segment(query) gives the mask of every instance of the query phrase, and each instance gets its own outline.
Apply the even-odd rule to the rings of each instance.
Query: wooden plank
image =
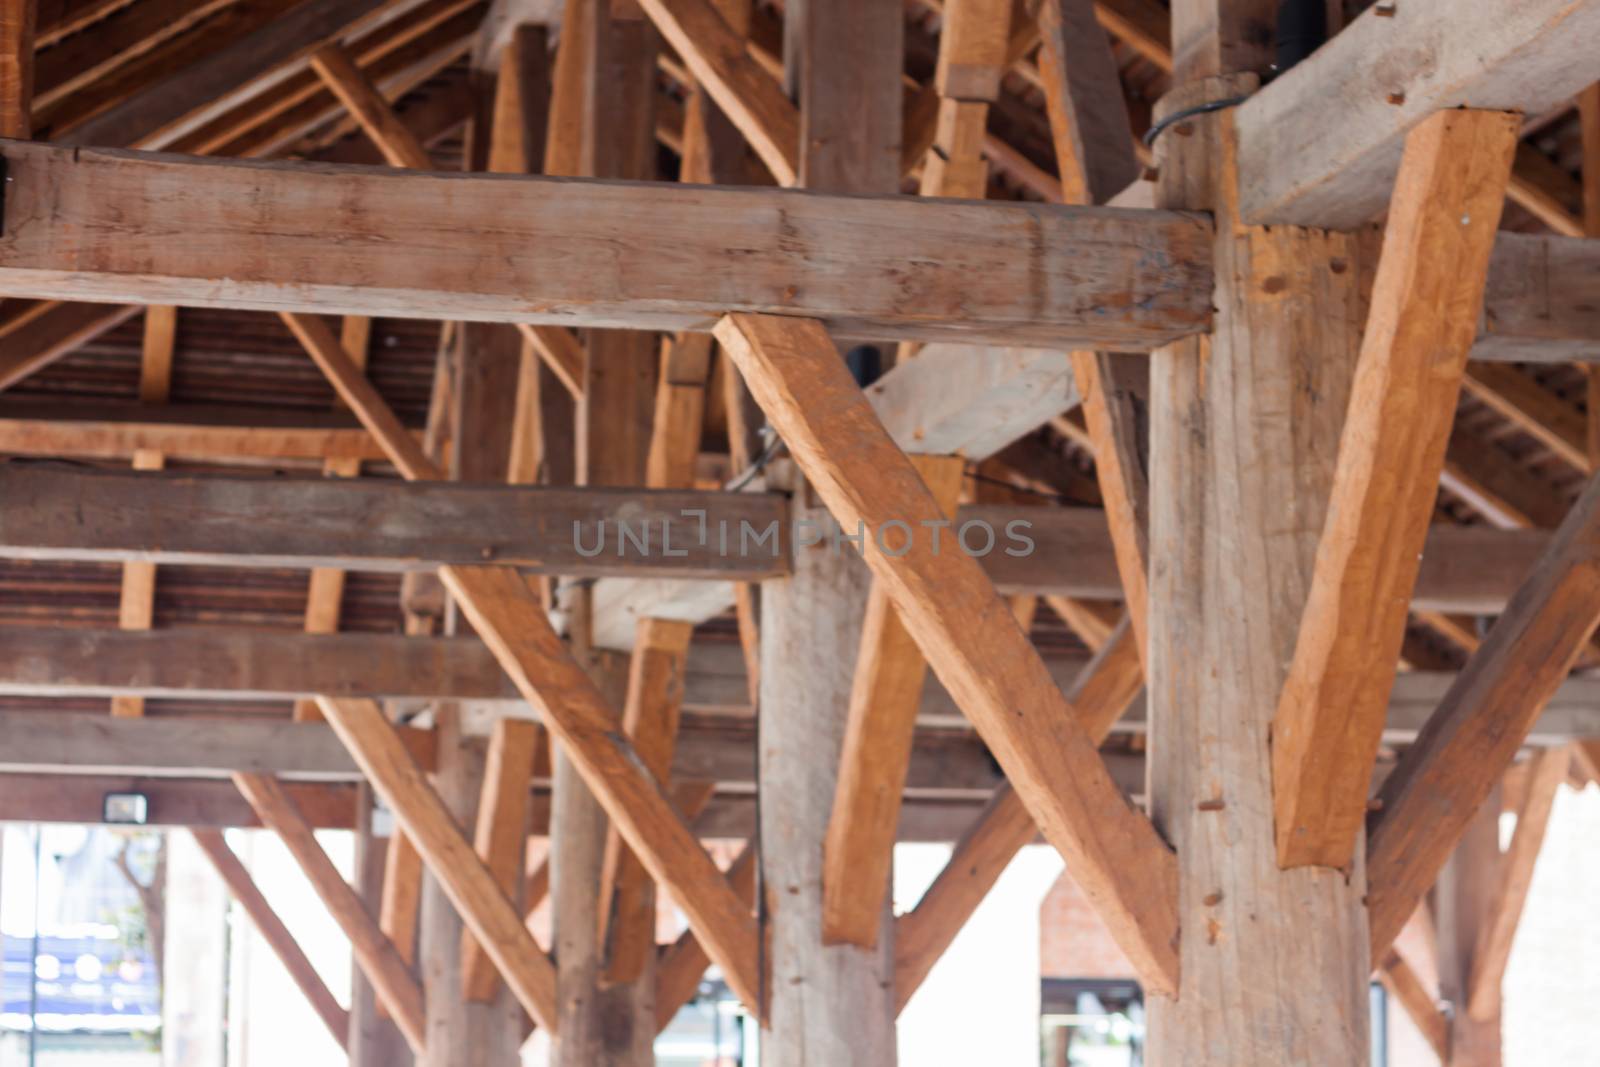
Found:
[[[1017,853],[1038,835],[1033,819],[1009,782],[998,789],[984,811],[957,842],[949,860],[914,908],[897,918],[895,933],[895,990],[897,1011],[902,1010]],[[1143,687],[1143,676],[1134,631],[1125,619],[1105,647],[1078,675],[1068,696],[1092,738],[1103,739]]]
[[[483,947],[520,1004],[542,1028],[555,1032],[555,967],[524,927],[520,916],[463,835],[438,794],[398,740],[393,728],[375,702],[318,696],[319,707],[376,790],[384,799],[466,924]]]
[[[1488,922],[1480,929],[1471,958],[1467,1011],[1480,1022],[1499,1018],[1501,1012],[1502,986],[1516,934],[1532,884],[1536,864],[1559,788],[1567,781],[1572,755],[1567,748],[1541,750],[1534,759],[1523,801],[1517,811],[1516,827],[1503,861],[1501,877]]]
[[[382,450],[350,416],[325,415],[265,408],[188,405],[149,406],[119,402],[53,402],[31,396],[25,401],[0,400],[0,453],[12,456],[40,456],[130,460],[137,451],[148,451],[187,460],[230,461],[242,466],[253,460],[268,460],[281,467],[308,461],[343,459],[370,461],[384,459]]]
[[[277,832],[318,895],[350,941],[355,957],[389,1010],[414,1053],[422,1055],[426,1046],[426,1030],[422,988],[365,908],[361,898],[335,868],[288,793],[271,776],[241,773],[234,776],[234,783],[268,827]]]
[[[1600,240],[1506,233],[1497,236],[1486,296],[1484,322],[1472,359],[1558,362],[1579,361],[1592,362],[1597,358],[1593,338],[1600,329],[1600,310],[1590,298],[1600,277]]]
[[[927,659],[980,731],[1053,844],[1059,849],[1149,989],[1171,989],[1178,963],[1172,954],[1176,863],[1149,823],[1112,788],[1101,761],[1029,643],[975,561],[961,554],[936,554],[925,539],[893,559],[870,543],[864,554]],[[874,416],[820,324],[802,320],[730,315],[717,329],[718,338],[738,365],[752,391],[841,525],[850,530],[863,523],[872,539],[885,521],[938,521],[938,508]]]
[[[1493,0],[1464,8],[1447,0],[1414,0],[1391,7],[1369,8],[1315,54],[1280,76],[1238,108],[1241,217],[1250,223],[1291,223],[1351,230],[1381,212],[1398,169],[1405,135],[1434,112],[1459,107],[1538,113],[1563,102],[1600,77],[1600,60],[1583,44],[1600,30],[1600,4],[1584,0]]]
[[[385,866],[379,910],[379,926],[394,944],[402,959],[410,966],[416,960],[423,871],[423,859],[411,839],[403,830],[396,830],[385,853]]]
[[[775,79],[750,56],[743,36],[732,28],[710,0],[639,0],[639,5],[682,58],[696,80],[740,130],[781,186],[796,185],[799,177],[800,116]]]
[[[904,53],[905,13],[891,4],[839,2],[835,0],[810,0],[792,10],[785,8],[784,48],[790,61],[787,69],[777,71],[800,106],[797,151],[800,185],[810,190],[834,193],[888,195],[899,192],[902,115],[901,65],[882,58]],[[761,49],[752,41],[753,54]]]
[[[529,721],[503,718],[496,722],[490,738],[474,837],[474,849],[503,892],[513,903],[517,900],[527,834],[529,789],[542,732],[538,725]],[[467,999],[483,1002],[492,1002],[500,980],[493,963],[470,929],[462,931],[461,966]]]
[[[326,44],[311,53],[310,64],[326,85],[357,121],[366,134],[378,147],[390,166],[420,170],[432,170],[432,162],[426,150],[344,48],[337,44]]]
[[[983,460],[1079,404],[1079,395],[1067,357],[1059,351],[936,343],[921,346],[914,360],[902,362],[867,388],[868,396],[885,427],[904,452],[938,455],[962,454],[972,461]]]
[[[647,768],[662,783],[669,785],[683,699],[688,647],[693,628],[690,624],[665,620],[644,620],[630,662],[621,726]],[[605,980],[616,985],[636,982],[645,974],[647,958],[655,952],[656,913],[654,892],[645,869],[613,829],[606,836],[600,882],[600,944],[606,948]]]
[[[5,389],[132,317],[141,308],[133,306],[108,306],[100,304],[55,304],[44,309],[44,313],[28,320],[25,324],[6,335],[4,349],[0,354],[0,389]]]
[[[1449,851],[1514,756],[1545,703],[1556,690],[1600,622],[1600,570],[1595,563],[1600,537],[1600,481],[1584,490],[1546,552],[1442,700],[1416,743],[1407,751],[1380,791],[1381,809],[1369,831],[1368,856],[1371,933],[1375,956],[1385,950],[1445,863]]]
[[[1340,443],[1327,512],[1291,663],[1271,725],[1276,842],[1279,865],[1343,867],[1351,862],[1364,826],[1373,762],[1380,744],[1386,705],[1407,623],[1407,595],[1415,580],[1458,399],[1521,119],[1509,113],[1455,110],[1431,118],[1412,131],[1398,178]]]
[[[1044,79],[1048,110],[1064,202],[1079,204],[1105,203],[1138,178],[1142,168],[1134,152],[1134,138],[1117,66],[1103,30],[1095,24],[1094,6],[1086,0],[1041,0],[1036,13],[1041,33],[1040,66]]]
[[[912,198],[867,199],[790,191],[463,175],[189,159],[15,143],[5,148],[10,177],[0,249],[0,285],[17,294],[213,306],[675,330],[705,329],[725,310],[816,316],[847,337],[1143,348],[1205,327],[1209,316],[1208,223],[1193,215],[1005,203],[931,204]],[[608,250],[617,226],[636,234],[625,272]],[[141,204],[137,234],[125,222],[129,203]],[[178,229],[191,236],[180,250],[163,236]],[[486,256],[503,264],[490,278],[480,270]],[[246,216],[233,209],[241,202],[260,206]]]
[[[754,923],[674,810],[658,782],[618,730],[617,714],[609,708],[546,621],[543,609],[521,578],[512,571],[486,567],[445,567],[440,575],[523,696],[539,710],[543,722],[579,769],[632,850],[657,882],[667,885],[739,997],[754,1011],[761,1003],[755,974],[757,941]]]
[[[1547,391],[1532,378],[1513,367],[1494,364],[1480,364],[1469,368],[1464,384],[1469,393],[1495,410],[1577,469],[1586,473],[1590,470],[1587,448],[1587,429],[1582,413],[1561,398]]]
[[[280,960],[315,1012],[341,1047],[348,1047],[350,1017],[322,980],[293,935],[284,924],[218,830],[197,828],[190,831],[193,839],[211,862],[233,896]]]
[[[490,559],[537,573],[575,576],[623,573],[705,579],[735,577],[758,580],[789,569],[780,499],[766,494],[541,487],[473,486],[443,482],[408,485],[376,480],[346,481],[200,475],[145,476],[10,464],[0,467],[0,493],[7,505],[0,517],[0,555],[12,558],[65,558],[262,566],[316,566],[393,572],[427,570],[444,563],[473,563]],[[78,515],[75,526],[59,522],[61,514]],[[730,554],[720,550],[725,535]]]
[[[927,665],[915,641],[906,630],[881,583],[874,582],[867,601],[851,689],[832,804],[823,841],[822,894],[822,935],[824,943],[847,943],[875,949],[891,879],[893,844]],[[954,514],[962,490],[965,461],[959,456],[925,456],[912,459],[917,473],[936,503],[941,516]]]
[[[0,137],[26,139],[31,136],[35,73],[35,34],[38,15],[37,0],[5,0],[0,6]]]
[[[205,109],[269,73],[308,55],[319,45],[357,31],[393,5],[395,0],[337,0],[331,3],[300,3],[247,36],[205,54],[202,58],[131,95],[68,131],[60,140],[77,145],[112,144],[142,144],[157,148],[185,132]]]

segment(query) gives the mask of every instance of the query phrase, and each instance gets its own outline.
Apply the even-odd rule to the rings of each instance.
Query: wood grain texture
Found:
[[[1464,8],[1447,0],[1412,0],[1381,12],[1370,7],[1317,53],[1282,75],[1238,108],[1241,215],[1250,223],[1289,223],[1350,229],[1381,212],[1399,167],[1405,135],[1435,112],[1460,107],[1538,113],[1563,102],[1600,77],[1600,65],[1585,44],[1600,32],[1600,5],[1589,0],[1496,0]]]
[[[683,622],[653,619],[640,621],[640,634],[629,662],[627,687],[621,725],[647,769],[661,782],[669,785],[687,674],[687,653],[694,626]],[[605,973],[607,982],[623,984],[639,980],[645,974],[647,958],[655,952],[655,888],[642,864],[614,830],[607,835],[601,873],[599,898],[602,902],[600,930],[601,944],[607,947]]]
[[[881,583],[874,583],[866,604],[838,766],[838,775],[824,840],[822,931],[823,943],[848,943],[875,949],[891,879],[893,846],[927,665],[918,646],[906,630]],[[943,516],[954,516],[963,485],[965,462],[960,456],[918,456],[912,462]]]
[[[206,106],[220,110],[219,103],[257,79],[307,55],[322,44],[361,29],[394,4],[394,0],[339,0],[333,3],[299,3],[249,33],[212,45],[178,70],[166,69],[161,77],[122,98],[94,116],[76,124],[57,138],[79,145],[106,144],[144,144],[157,148],[211,116]]]
[[[826,330],[813,321],[735,315],[720,323],[716,334],[835,518],[848,530],[863,524],[869,536],[865,557],[938,676],[978,728],[1051,841],[1068,860],[1086,893],[1150,989],[1173,989],[1178,961],[1173,957],[1175,860],[1150,825],[1111,785],[1102,761],[1002,600],[976,562],[962,553],[934,553],[929,538],[916,542],[901,556],[889,557],[872,543],[885,521],[938,521],[938,507],[875,416],[836,354]]]
[[[252,877],[226,842],[221,830],[198,828],[190,831],[191,835],[263,938],[279,959],[314,1011],[341,1047],[347,1047],[351,1017],[326,986],[295,938],[257,886]]]
[[[0,5],[0,137],[26,139],[32,135],[31,113],[33,105],[35,74],[35,41],[38,12],[37,0],[5,0]]]
[[[655,329],[706,329],[726,310],[817,316],[848,337],[1143,349],[1204,327],[1209,317],[1208,224],[1196,215],[994,202],[950,205],[896,197],[877,199],[667,183],[592,182],[191,159],[16,143],[4,151],[12,178],[0,248],[0,284],[18,294],[213,306]],[[621,227],[633,235],[625,271],[612,254],[611,237]],[[191,235],[181,250],[163,237],[176,229]],[[136,201],[140,225],[130,230],[125,210]],[[481,265],[492,257],[502,268],[486,276]]]
[[[490,738],[474,833],[474,849],[507,898],[516,904],[519,900],[524,848],[528,834],[531,779],[543,730],[533,721],[504,718],[496,720]],[[500,978],[489,956],[470,929],[463,931],[461,942],[462,982],[469,1000],[485,1002],[493,1000]]]
[[[608,707],[547,622],[541,605],[516,572],[488,567],[446,567],[440,574],[521,694],[540,711],[542,721],[573,760],[630,847],[657,882],[666,884],[742,1001],[753,1008],[761,1002],[755,976],[757,939],[754,924],[696,839],[684,825],[658,781],[638,760],[637,753],[620,733],[617,713]]]
[[[523,925],[522,918],[464,836],[442,799],[397,739],[393,728],[374,701],[317,697],[324,716],[360,766],[376,792],[384,798],[434,876],[518,1000],[539,1025],[553,1031],[556,1025],[554,966]]]
[[[1364,825],[1370,780],[1407,619],[1408,601],[1434,506],[1443,464],[1520,126],[1520,117],[1509,113],[1459,110],[1440,113],[1412,131],[1397,181],[1339,448],[1327,510],[1293,656],[1271,726],[1276,840],[1279,865],[1345,867],[1351,860]]]
[[[1591,482],[1567,516],[1542,558],[1440,702],[1416,743],[1408,750],[1379,793],[1382,808],[1369,827],[1370,915],[1374,955],[1386,949],[1445,863],[1452,847],[1512,760],[1545,703],[1561,683],[1600,622],[1600,482]]]
[[[432,170],[432,162],[426,150],[344,48],[337,44],[328,44],[317,49],[310,57],[310,64],[330,90],[357,121],[391,166],[421,170]]]
[[[1304,607],[1360,343],[1359,245],[1353,236],[1290,227],[1246,228],[1236,219],[1232,169],[1232,110],[1184,121],[1191,133],[1158,140],[1159,202],[1212,207],[1217,213],[1218,320],[1212,337],[1178,342],[1150,362],[1150,604],[1147,675],[1151,723],[1151,814],[1178,852],[1182,980],[1176,996],[1150,1000],[1149,1056],[1201,1067],[1291,1062],[1358,1063],[1368,1054],[1369,962],[1359,856],[1348,873],[1324,868],[1279,869],[1273,839],[1270,727]],[[1253,76],[1198,81],[1163,98],[1157,115],[1249,91]]]
[[[950,859],[913,909],[901,915],[895,923],[895,994],[897,1012],[905,1007],[934,966],[1021,848],[1035,840],[1038,831],[1031,816],[1011,784],[1004,784],[996,792],[980,816],[957,842]],[[1088,732],[1096,739],[1103,738],[1143,688],[1143,676],[1135,636],[1127,620],[1122,622],[1102,651],[1083,669],[1068,695]]]
[[[1037,0],[1036,16],[1041,34],[1040,65],[1064,203],[1104,204],[1138,178],[1142,169],[1134,150],[1135,142],[1117,65],[1104,31],[1095,22],[1094,5],[1086,0]]]
[[[781,185],[795,185],[799,179],[800,115],[777,81],[749,55],[744,36],[728,24],[711,0],[639,0],[639,5],[682,58],[696,80],[738,128]]]
[[[1516,827],[1501,865],[1501,877],[1487,922],[1481,927],[1473,950],[1468,983],[1467,1011],[1481,1023],[1499,1018],[1503,1002],[1502,987],[1514,940],[1532,884],[1536,863],[1541,850],[1559,788],[1567,781],[1572,761],[1570,751],[1565,747],[1543,750],[1534,756],[1523,798],[1516,810]]]
[[[358,894],[335,868],[294,802],[274,778],[262,774],[235,774],[234,783],[269,828],[277,832],[318,895],[350,941],[356,959],[392,1015],[414,1053],[422,1054],[427,1042],[422,988],[371,916]]]

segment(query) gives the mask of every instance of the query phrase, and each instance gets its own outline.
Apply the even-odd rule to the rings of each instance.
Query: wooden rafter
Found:
[[[293,800],[276,779],[260,774],[236,774],[233,781],[267,827],[277,832],[316,892],[351,942],[353,951],[372,985],[385,1002],[412,1050],[420,1056],[426,1048],[426,1023],[422,987],[379,928],[355,891],[333,865]]]
[[[191,835],[264,939],[272,949],[334,1039],[342,1047],[348,1047],[349,1015],[327,987],[291,932],[279,917],[242,863],[227,844],[222,832],[214,829],[196,828],[191,830]]]
[[[1381,807],[1368,834],[1369,912],[1374,957],[1381,956],[1441,870],[1452,847],[1513,757],[1545,703],[1564,679],[1600,621],[1600,570],[1595,563],[1600,534],[1600,483],[1592,481],[1557,532],[1546,553],[1444,697],[1416,743],[1409,748],[1380,791]]]
[[[475,851],[504,893],[514,904],[518,899],[530,803],[529,786],[542,737],[538,724],[525,720],[502,718],[495,722],[490,738],[475,828]],[[500,980],[493,962],[471,930],[465,929],[460,943],[464,993],[469,1000],[491,1002]]]

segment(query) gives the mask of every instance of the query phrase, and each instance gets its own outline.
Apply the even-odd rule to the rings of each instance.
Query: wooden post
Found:
[[[1368,943],[1361,848],[1346,870],[1317,867],[1280,871],[1275,854],[1269,729],[1305,603],[1361,336],[1358,251],[1354,237],[1293,227],[1247,228],[1235,224],[1230,173],[1231,111],[1184,119],[1157,141],[1161,204],[1216,212],[1217,315],[1212,334],[1159,349],[1151,360],[1150,603],[1162,608],[1149,614],[1150,796],[1152,818],[1179,855],[1180,981],[1176,997],[1151,997],[1149,1046],[1152,1063],[1206,1067],[1260,1067],[1288,1063],[1368,1063]],[[1256,78],[1246,75],[1194,82],[1163,99],[1158,115],[1249,93]]]
[[[0,137],[26,139],[31,136],[31,116],[33,97],[35,39],[37,12],[36,0],[0,0]]]
[[[641,1067],[653,1063],[655,952],[644,953],[624,983],[608,983],[605,931],[617,925],[601,918],[614,902],[600,897],[608,833],[607,816],[568,756],[557,745],[553,755],[550,885],[561,1028],[550,1062],[558,1067]],[[638,12],[606,0],[572,0],[564,26],[552,110],[554,116],[577,110],[581,117],[573,127],[552,119],[550,163],[575,156],[556,139],[577,136],[576,172],[585,176],[647,180],[654,177],[653,153],[655,30]],[[648,332],[590,330],[577,418],[575,474],[580,485],[644,486],[656,387],[656,337]],[[626,698],[628,657],[590,650],[588,588],[574,589],[574,651],[612,707],[620,713]],[[644,879],[637,904],[654,915],[654,883]]]
[[[762,1035],[763,1060],[777,1067],[892,1065],[896,1062],[893,983],[893,930],[888,902],[883,902],[875,948],[824,944],[824,844],[834,799],[869,578],[857,549],[825,541],[797,553],[793,577],[763,585],[760,601],[759,752],[761,879],[768,962],[768,1025]],[[786,8],[797,68],[789,71],[800,101],[803,131],[799,172],[808,188],[854,193],[892,193],[897,189],[901,104],[898,66],[881,58],[901,53],[901,6],[884,0],[806,0]],[[806,507],[803,488],[791,519],[829,525],[826,510]]]
[[[371,983],[358,968],[353,970],[347,1044],[350,1067],[412,1067],[414,1060],[397,1027],[387,1013],[378,1011],[379,1002]],[[373,831],[373,804],[371,787],[364,783],[358,789],[354,885],[369,911],[381,917],[388,857],[400,838],[378,836]],[[396,944],[397,950],[408,963],[414,959],[414,943],[408,939],[406,945]],[[385,934],[395,940],[393,933],[385,929]]]
[[[1443,1067],[1498,1067],[1501,1063],[1501,1015],[1498,1000],[1492,1012],[1475,1015],[1468,1009],[1474,952],[1481,933],[1492,921],[1503,864],[1498,827],[1502,803],[1501,790],[1496,788],[1470,823],[1435,887],[1436,923],[1438,931],[1441,999],[1454,1008],[1449,1013],[1449,1056]]]

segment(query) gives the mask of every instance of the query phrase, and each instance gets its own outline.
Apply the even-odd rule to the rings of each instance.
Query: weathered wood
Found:
[[[1486,922],[1481,926],[1473,949],[1467,987],[1467,1011],[1479,1022],[1493,1021],[1501,1016],[1502,987],[1514,940],[1532,884],[1536,864],[1559,789],[1567,780],[1572,758],[1567,748],[1545,749],[1535,756],[1523,800],[1517,811],[1516,828],[1501,865],[1501,875]]]
[[[5,389],[130,318],[141,309],[134,306],[110,306],[98,304],[60,304],[48,303],[41,306],[38,314],[28,319],[22,326],[7,332],[0,355],[0,389]]]
[[[234,783],[268,827],[276,831],[323,902],[350,941],[357,960],[390,1011],[414,1053],[421,1054],[427,1043],[422,989],[366,909],[364,903],[330,861],[289,794],[271,776],[241,773],[234,776]]]
[[[1037,0],[1037,14],[1041,37],[1040,62],[1064,203],[1104,204],[1138,178],[1142,170],[1134,151],[1134,140],[1117,66],[1103,30],[1095,24],[1094,6],[1086,0]]]
[[[1360,341],[1359,243],[1353,236],[1292,227],[1254,228],[1238,224],[1232,180],[1232,110],[1185,119],[1188,134],[1158,140],[1159,203],[1213,208],[1217,214],[1218,319],[1213,337],[1177,342],[1150,363],[1150,633],[1146,663],[1151,722],[1151,817],[1180,855],[1178,896],[1182,981],[1175,993],[1150,999],[1149,1056],[1199,1067],[1233,1067],[1291,1062],[1364,1064],[1369,1049],[1367,944],[1360,856],[1348,872],[1321,868],[1279,869],[1274,848],[1270,727],[1304,607]],[[1157,117],[1250,90],[1253,75],[1197,81],[1162,98]],[[1226,18],[1253,5],[1191,4]]]
[[[527,837],[529,787],[542,732],[536,723],[508,718],[497,721],[491,734],[474,835],[475,850],[504,893],[515,902],[523,865],[523,850]],[[491,1001],[500,980],[491,959],[470,930],[462,931],[461,956],[462,981],[468,1000]]]
[[[930,664],[977,726],[1049,838],[1073,866],[1076,877],[1149,988],[1169,991],[1176,986],[1177,959],[1173,954],[1175,861],[1150,824],[1111,788],[1103,763],[1000,597],[974,561],[962,554],[934,552],[929,539],[916,540],[902,556],[890,557],[875,542],[885,521],[938,522],[938,509],[836,356],[827,332],[814,321],[731,315],[717,328],[718,337],[836,519],[846,528],[865,527],[869,540],[862,552]]]
[[[538,573],[580,576],[621,573],[714,579],[759,580],[788,570],[788,551],[779,498],[766,494],[543,487],[487,487],[440,482],[406,485],[374,480],[348,481],[196,475],[153,476],[0,463],[0,555],[12,558],[73,558],[124,561],[265,566],[329,566],[378,571],[430,570],[442,564],[493,561]],[[72,525],[59,521],[64,513],[78,516]],[[730,552],[720,547],[725,529]]]
[[[1323,48],[1278,78],[1238,108],[1241,217],[1250,223],[1292,223],[1350,230],[1381,212],[1398,169],[1405,135],[1434,112],[1459,107],[1539,113],[1566,100],[1600,77],[1600,59],[1585,44],[1600,32],[1600,4],[1586,0],[1491,0],[1464,8],[1447,0],[1410,0],[1406,3],[1367,9]]]
[[[6,455],[117,459],[130,460],[137,451],[158,452],[172,458],[213,461],[228,460],[243,466],[263,459],[285,469],[313,461],[341,459],[383,460],[383,451],[349,414],[325,414],[268,408],[168,405],[152,406],[119,402],[87,401],[60,402],[31,397],[23,401],[8,398],[0,402],[0,452]]]
[[[523,926],[520,916],[462,834],[446,806],[402,745],[380,708],[369,700],[317,697],[325,717],[377,791],[392,810],[431,871],[523,1007],[543,1028],[555,1029],[555,968]]]
[[[657,882],[666,884],[742,1000],[755,1011],[760,1003],[754,923],[741,908],[704,851],[682,823],[656,778],[640,763],[632,747],[619,732],[616,712],[608,707],[547,622],[537,598],[514,571],[485,567],[446,567],[441,576],[517,688],[540,713],[544,723],[572,759],[634,852]]]
[[[795,185],[799,178],[800,115],[777,81],[749,55],[744,37],[732,28],[710,0],[639,0],[640,5],[688,66],[695,79],[739,129],[781,185]]]
[[[432,163],[427,151],[401,120],[383,96],[355,63],[347,51],[338,44],[328,44],[317,49],[310,57],[311,66],[378,147],[391,166],[425,170],[432,169]]]
[[[1370,911],[1373,954],[1384,951],[1443,867],[1451,848],[1513,758],[1546,701],[1556,691],[1600,622],[1600,480],[1588,486],[1551,542],[1546,554],[1505,609],[1443,699],[1415,744],[1408,749],[1380,792],[1381,809],[1369,829]]]
[[[225,47],[216,48],[125,98],[55,138],[76,145],[113,144],[140,144],[161,147],[213,114],[231,97],[273,71],[303,57],[322,44],[370,25],[395,0],[338,0],[334,3],[300,4]]]
[[[1338,451],[1330,497],[1291,662],[1271,725],[1276,842],[1279,865],[1343,867],[1350,863],[1364,825],[1373,761],[1380,743],[1387,700],[1407,622],[1408,598],[1436,500],[1442,467],[1521,120],[1510,113],[1454,110],[1427,119],[1410,134],[1395,191]]]
[[[1038,835],[1033,819],[1014,789],[1008,784],[1000,786],[983,812],[957,842],[949,860],[914,908],[895,921],[895,993],[897,1010],[902,1010],[1017,853]],[[1108,644],[1080,673],[1068,695],[1091,737],[1102,739],[1142,689],[1143,676],[1134,632],[1125,620]]]
[[[891,880],[893,844],[927,665],[880,583],[874,583],[867,600],[843,732],[834,793],[823,842],[821,937],[825,943],[848,943],[875,949]],[[915,468],[937,504],[940,515],[953,515],[962,490],[965,462],[960,456],[914,457]]]
[[[1439,943],[1438,973],[1441,1001],[1455,1008],[1449,1014],[1449,1067],[1502,1067],[1502,1020],[1498,1012],[1492,1019],[1478,1019],[1466,1008],[1470,995],[1470,978],[1475,948],[1481,931],[1492,921],[1495,896],[1504,872],[1504,854],[1500,852],[1498,825],[1503,802],[1496,788],[1479,810],[1473,813],[1441,872],[1432,893]]]
[[[1578,470],[1587,473],[1591,470],[1587,447],[1587,429],[1582,412],[1562,398],[1546,390],[1534,379],[1514,367],[1498,365],[1478,365],[1469,369],[1464,385],[1470,394],[1492,408]]]
[[[903,198],[875,200],[798,192],[685,185],[575,182],[533,177],[443,175],[350,168],[189,159],[17,143],[4,147],[10,177],[0,249],[0,284],[17,294],[162,303],[677,330],[705,330],[726,310],[812,315],[851,337],[1146,348],[1204,327],[1209,317],[1208,225],[1197,216],[1008,203],[934,204]],[[625,271],[612,255],[609,237],[620,226],[633,234]],[[126,223],[128,204],[140,204],[137,233]],[[176,230],[190,235],[181,248],[164,238]],[[501,267],[486,275],[481,264],[492,257]]]
[[[31,136],[31,113],[33,105],[35,73],[35,38],[38,13],[37,0],[5,0],[0,6],[0,137],[26,139]]]
[[[256,885],[252,877],[226,842],[220,830],[198,828],[191,830],[192,837],[211,862],[235,899],[280,960],[315,1012],[341,1047],[347,1047],[351,1014],[345,1010],[324,983],[294,937]]]
[[[973,461],[985,459],[1080,403],[1068,357],[1057,351],[1009,348],[1003,349],[940,343],[921,346],[914,360],[902,362],[867,388],[875,410],[899,446],[906,452],[939,455],[961,454]]]
[[[693,627],[689,624],[665,620],[644,620],[630,661],[621,724],[642,761],[662,784],[670,783],[685,685],[687,652]],[[647,957],[655,952],[655,893],[644,868],[614,831],[606,835],[600,878],[600,943],[606,950],[605,978],[610,983],[623,984],[638,981],[645,975]]]

